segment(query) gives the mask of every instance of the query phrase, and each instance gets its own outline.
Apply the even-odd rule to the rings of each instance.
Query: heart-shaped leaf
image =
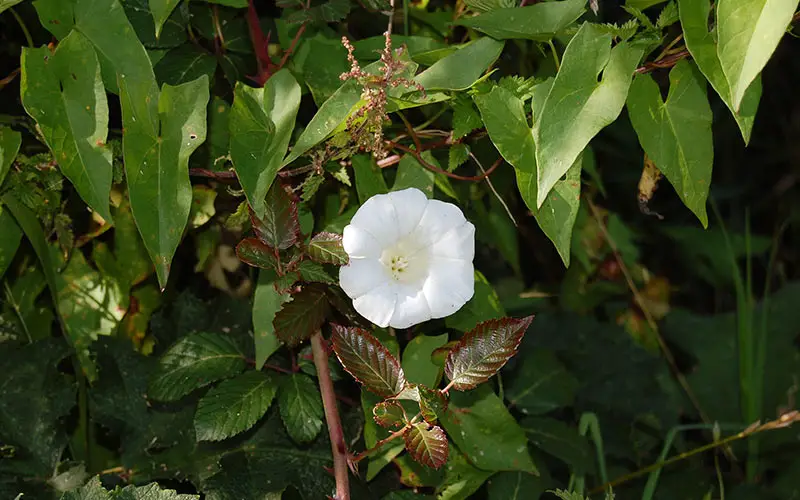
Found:
[[[328,264],[345,265],[348,261],[348,257],[343,248],[342,241],[342,236],[334,233],[327,232],[323,232],[314,236],[309,243],[307,250],[308,256],[314,261],[319,263]]]
[[[448,355],[445,366],[445,372],[451,381],[452,387],[458,390],[466,390],[471,389],[484,382],[500,370],[510,358],[516,354],[519,345],[525,332],[533,320],[533,315],[521,319],[505,318],[491,320],[480,323],[472,330],[466,333]]]
[[[406,384],[404,373],[398,360],[372,335],[367,331],[361,328],[333,325],[332,341],[334,350],[343,367],[358,381],[371,391],[383,397],[389,397],[399,393]]]
[[[443,429],[438,426],[432,426],[426,422],[420,422],[415,424],[405,432],[404,437],[405,445],[406,449],[414,460],[420,463],[436,469],[440,468],[447,460],[449,449],[447,437]]]
[[[400,402],[389,400],[391,401],[384,401],[374,406],[373,411],[373,417],[376,423],[386,428],[391,428],[400,429],[406,422],[406,417]]]

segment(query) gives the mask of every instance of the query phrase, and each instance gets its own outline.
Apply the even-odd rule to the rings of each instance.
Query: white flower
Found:
[[[474,295],[474,226],[466,220],[460,209],[452,204],[436,200],[429,200],[419,189],[408,189],[371,197],[360,207],[343,233],[343,246],[350,258],[349,264],[340,268],[340,285],[351,299],[357,312],[380,327],[406,328],[430,319],[449,316],[459,309]]]

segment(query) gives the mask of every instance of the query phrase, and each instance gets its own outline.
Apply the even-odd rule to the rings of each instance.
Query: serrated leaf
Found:
[[[373,420],[379,425],[385,428],[391,428],[400,429],[406,422],[406,416],[400,403],[396,401],[390,400],[380,402],[373,407]]]
[[[514,7],[494,10],[474,17],[467,17],[459,19],[456,24],[477,30],[497,39],[525,39],[543,42],[548,41],[579,18],[585,11],[586,0],[564,0],[560,1],[539,3],[520,8]]]
[[[333,333],[331,339],[334,351],[345,369],[359,382],[372,392],[383,397],[390,397],[399,393],[406,384],[404,373],[399,361],[372,335],[367,331],[361,328],[333,325]]]
[[[234,100],[229,119],[230,135],[230,156],[247,198],[258,218],[265,218],[270,203],[264,201],[279,169],[293,131],[300,102],[300,86],[288,70],[284,69],[271,76],[263,88],[254,89],[238,82],[234,91]]]
[[[426,91],[439,90],[462,90],[472,87],[485,71],[499,56],[504,46],[504,42],[488,37],[482,37],[464,46],[455,52],[443,58],[415,77],[414,81],[423,86]]]
[[[78,32],[74,31],[59,43],[54,54],[46,47],[35,49],[24,48],[22,53],[21,94],[23,104],[27,112],[35,119],[42,134],[61,170],[72,183],[84,201],[107,221],[112,222],[109,206],[109,196],[112,178],[111,151],[105,144],[108,131],[108,105],[101,77],[100,67],[91,42]]]
[[[152,483],[144,486],[137,486],[131,485],[127,486],[113,496],[114,500],[199,500],[200,495],[178,494],[175,490],[163,489],[156,483]]]
[[[278,259],[273,249],[263,242],[256,238],[245,238],[236,246],[236,255],[241,261],[251,266],[271,270],[277,269],[278,265]]]
[[[601,129],[615,120],[623,108],[635,68],[642,56],[644,49],[624,41],[611,48],[611,37],[590,23],[584,23],[567,46],[559,71],[548,92],[540,104],[535,102],[533,135],[536,146],[537,180],[538,185],[537,206],[541,207],[553,187],[575,162],[588,143]],[[602,80],[597,80],[602,69]]]
[[[366,155],[360,154],[352,157],[352,165],[354,170],[356,189],[360,203],[364,203],[368,199],[373,196],[380,194],[384,194],[388,192],[388,188],[382,172],[371,155]]]
[[[458,93],[457,96],[452,102],[453,112],[452,124],[453,134],[453,139],[459,139],[465,136],[473,130],[479,128],[482,124],[481,118],[468,98]],[[459,144],[460,145],[466,147],[465,145]]]
[[[445,372],[450,380],[453,388],[461,391],[471,389],[484,382],[500,370],[510,358],[515,355],[525,332],[533,320],[533,315],[521,319],[511,318],[504,318],[486,321],[479,324],[472,330],[466,333],[448,355],[445,366]]]
[[[326,264],[345,265],[350,260],[343,248],[341,235],[328,232],[322,232],[313,236],[308,245],[306,251],[309,257],[316,262]]]
[[[195,434],[198,441],[219,441],[234,436],[251,428],[268,410],[278,390],[278,382],[275,376],[261,371],[251,370],[231,379],[225,380],[207,392],[199,402],[194,419]]]
[[[319,389],[313,379],[307,375],[296,373],[283,379],[278,397],[280,406],[280,414],[289,435],[298,443],[306,443],[315,439],[322,428],[323,407]]]
[[[677,0],[671,0],[668,4],[664,6],[659,15],[656,22],[656,27],[660,30],[664,28],[668,27],[678,21],[679,18]]]
[[[332,285],[336,284],[338,282],[327,273],[323,266],[313,261],[306,260],[300,262],[294,271],[299,275],[300,281],[322,283]]]
[[[194,333],[182,338],[168,349],[159,361],[159,366],[149,384],[148,395],[155,399],[165,401],[175,401],[196,389],[207,385],[215,381],[233,376],[244,370],[247,365],[243,355],[230,337],[212,333]]]
[[[507,90],[513,94],[516,97],[524,102],[532,98],[534,89],[538,83],[535,77],[525,78],[517,75],[503,76],[498,82],[498,86]]]
[[[420,422],[415,424],[404,433],[405,448],[414,460],[422,464],[437,469],[441,467],[447,460],[449,449],[447,437],[442,429],[436,425],[432,426],[426,422]]]
[[[254,330],[255,356],[255,368],[260,369],[271,355],[280,347],[281,343],[276,335],[273,323],[276,315],[281,309],[285,303],[291,300],[290,295],[286,292],[278,289],[274,281],[275,277],[273,273],[263,271],[259,273],[258,281],[254,295],[252,318]]]
[[[285,305],[277,314],[273,323],[278,338],[291,347],[296,345],[308,338],[322,325],[329,311],[329,303],[323,288],[312,285],[304,287],[299,293],[292,295],[292,301]]]
[[[448,149],[448,163],[447,170],[451,172],[455,171],[460,166],[469,158],[470,149],[466,144],[458,143],[460,144],[455,144]]]
[[[419,395],[419,401],[420,412],[426,422],[433,424],[444,414],[448,406],[448,400],[439,389],[431,389],[421,385],[417,387]]]
[[[299,240],[300,232],[297,203],[291,194],[279,183],[274,183],[267,193],[265,209],[262,217],[258,216],[255,211],[251,212],[251,223],[256,236],[264,243],[275,249],[283,250],[289,248]]]
[[[683,202],[698,218],[704,227],[708,226],[706,203],[711,182],[713,159],[712,112],[707,99],[705,80],[689,61],[682,60],[669,72],[670,86],[668,98],[663,102],[658,84],[648,75],[638,75],[632,83],[627,102],[629,116],[645,152],[655,165],[668,179]]]

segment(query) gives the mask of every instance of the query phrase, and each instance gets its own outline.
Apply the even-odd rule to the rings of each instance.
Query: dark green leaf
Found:
[[[158,38],[166,21],[170,16],[172,12],[181,0],[149,0],[149,7],[154,19],[155,25],[155,34]]]
[[[154,67],[154,71],[159,84],[178,85],[196,80],[203,75],[207,76],[208,80],[212,82],[217,63],[216,58],[205,50],[192,44],[184,44],[167,52]]]
[[[419,422],[410,427],[404,434],[405,447],[413,459],[422,464],[437,469],[441,467],[447,460],[449,449],[447,437],[444,432],[440,427],[434,425],[432,426],[426,422]]]
[[[259,239],[271,248],[283,250],[293,246],[300,238],[300,228],[298,214],[297,201],[279,181],[273,184],[267,194],[264,214],[261,218],[252,210],[250,219],[253,229]]]
[[[215,381],[233,376],[241,372],[246,366],[246,361],[236,345],[230,337],[211,333],[195,333],[182,338],[168,349],[159,361],[159,367],[150,381],[148,395],[156,400],[169,401],[177,400],[196,389],[207,385]]]
[[[445,319],[446,324],[449,328],[453,328],[465,332],[471,330],[481,321],[488,319],[499,318],[504,316],[505,312],[500,302],[498,295],[485,277],[479,271],[475,271],[475,291],[473,297],[460,309],[455,313]]]
[[[259,218],[264,217],[267,209],[264,199],[281,165],[281,161],[287,149],[300,103],[300,87],[288,70],[282,70],[270,77],[265,86],[257,89],[238,83],[234,92],[235,96],[230,115],[230,155],[248,201]]]
[[[391,191],[396,191],[409,188],[415,188],[421,191],[429,198],[433,198],[434,180],[434,173],[426,168],[411,155],[407,154],[401,160],[398,166],[395,181]],[[428,163],[440,168],[437,161],[430,152],[427,151],[421,154]]]
[[[384,194],[388,192],[388,188],[382,172],[371,155],[365,155],[361,154],[353,156],[352,163],[355,175],[355,183],[360,203],[364,203],[368,199],[373,196],[380,194]]]
[[[41,25],[44,27],[58,39],[62,39],[70,33],[74,24],[74,5],[77,0],[36,0],[33,4],[37,12]]]
[[[146,47],[162,49],[177,47],[187,41],[187,31],[183,14],[178,10],[174,10],[164,23],[158,37],[156,37],[155,26],[155,20],[148,4],[150,0],[120,0],[126,15],[134,29],[137,37]]]
[[[436,387],[440,379],[442,371],[442,367],[434,363],[431,358],[433,351],[447,343],[448,337],[447,333],[437,336],[429,336],[422,334],[418,335],[407,344],[403,352],[402,359],[402,367],[408,382],[423,385],[429,387]]]
[[[515,355],[523,336],[533,320],[533,315],[522,319],[506,318],[491,320],[480,323],[472,330],[466,333],[448,355],[445,366],[445,372],[450,380],[453,388],[461,391],[471,389],[484,382],[500,370],[511,357]]]
[[[511,406],[517,406],[524,414],[543,414],[558,408],[569,406],[573,403],[578,386],[578,382],[573,375],[569,373],[552,352],[538,349],[523,353],[520,358],[519,368],[507,382],[505,396]]]
[[[346,265],[349,259],[342,245],[342,236],[337,234],[326,232],[322,232],[313,236],[309,243],[306,251],[309,257],[316,262],[325,264]]]
[[[0,0],[0,13],[1,13],[11,7],[18,4],[24,0]]]
[[[564,0],[539,3],[520,8],[503,8],[484,13],[474,17],[467,17],[459,19],[456,24],[477,30],[497,39],[525,39],[545,42],[551,39],[558,33],[575,22],[585,11],[586,0]]]
[[[532,445],[558,458],[568,465],[570,469],[579,474],[585,474],[594,472],[594,455],[587,439],[579,434],[577,430],[558,420],[540,417],[525,417],[520,423]]]
[[[488,37],[483,37],[466,45],[454,53],[440,60],[413,79],[427,91],[440,90],[463,90],[469,88],[480,78],[483,73],[499,56],[504,46],[504,42],[498,41]]]
[[[321,106],[341,85],[340,75],[349,71],[350,67],[347,60],[347,51],[338,39],[333,39],[319,34],[302,44],[293,59],[294,63],[299,67],[304,81],[310,90],[317,106]]]
[[[312,285],[304,287],[299,293],[292,295],[292,301],[286,304],[275,316],[274,325],[277,337],[289,346],[295,346],[312,335],[323,323],[329,311],[328,299],[323,289]]]
[[[255,355],[255,369],[259,370],[270,356],[280,347],[281,343],[275,333],[273,322],[277,313],[291,298],[288,293],[277,289],[273,273],[261,271],[259,275],[254,297],[252,318],[254,329]]]
[[[110,223],[109,196],[112,177],[111,150],[105,146],[108,129],[108,106],[97,58],[90,42],[78,32],[73,32],[60,42],[54,54],[46,47],[38,49],[24,49],[22,57],[21,94],[26,111],[35,119],[43,136],[65,176],[71,181],[84,201],[102,217]]]
[[[331,339],[334,351],[345,369],[360,383],[374,393],[383,397],[388,397],[398,394],[406,384],[405,376],[399,361],[372,335],[367,331],[361,328],[333,325],[333,333]]]
[[[437,49],[445,48],[447,46],[436,39],[426,36],[408,36],[392,34],[392,42],[395,47],[405,46],[411,56]],[[353,44],[355,48],[354,55],[358,60],[376,60],[380,58],[380,52],[385,48],[385,37],[381,35],[367,38],[356,41]]]
[[[0,126],[0,186],[2,186],[3,182],[10,169],[19,150],[21,143],[21,134],[18,132],[8,127]]]
[[[13,259],[20,244],[22,237],[22,232],[8,209],[0,206],[0,277],[1,279]]]
[[[453,117],[452,121],[453,135],[454,140],[465,136],[472,131],[484,125],[480,116],[469,99],[460,95],[453,100]],[[452,159],[448,168],[451,171],[455,169]],[[459,164],[464,162],[468,156],[465,154]],[[457,144],[451,150],[457,146],[461,146],[467,149],[467,145]]]
[[[283,379],[278,397],[281,417],[291,438],[299,443],[306,443],[315,439],[322,428],[323,408],[319,390],[313,379],[307,375],[296,373]]]
[[[245,238],[237,245],[236,250],[237,257],[243,262],[251,266],[271,270],[277,269],[278,265],[278,261],[274,250],[257,238]]]
[[[436,483],[437,500],[465,500],[473,497],[472,496],[486,481],[493,473],[492,471],[482,470],[474,466],[460,453],[455,450],[450,453],[447,466],[445,468],[445,475],[444,479]]]
[[[178,494],[175,490],[163,489],[156,483],[152,483],[144,486],[135,486],[131,485],[127,486],[113,496],[114,500],[199,500],[200,495]]]
[[[330,276],[322,265],[312,261],[306,260],[300,262],[294,271],[299,275],[300,281],[313,283],[313,282],[333,285],[337,284],[337,280]]]
[[[551,485],[550,478],[542,474],[538,476],[525,472],[518,471],[516,472],[501,472],[492,476],[488,483],[488,500],[523,500],[531,498],[539,498]]]

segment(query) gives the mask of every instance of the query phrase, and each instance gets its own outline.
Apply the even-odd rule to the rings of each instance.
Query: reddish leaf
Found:
[[[437,389],[433,389],[420,385],[418,387],[420,412],[426,422],[434,424],[441,415],[446,411],[448,404],[448,400],[441,391]]]
[[[328,301],[323,289],[312,285],[303,288],[299,293],[292,295],[292,301],[284,305],[281,311],[276,314],[273,324],[278,338],[289,346],[295,346],[312,335],[322,325],[329,310]]]
[[[323,232],[314,236],[309,243],[307,250],[308,256],[313,260],[320,263],[329,264],[344,265],[348,263],[349,258],[344,249],[342,243],[342,236],[334,233],[327,232]]]
[[[254,238],[245,238],[237,245],[236,250],[237,257],[243,262],[251,266],[266,269],[277,269],[277,260],[273,249],[258,239]]]
[[[306,282],[313,282],[329,284],[337,284],[336,280],[327,273],[322,265],[311,261],[306,260],[299,262],[295,270],[298,274],[300,280]]]
[[[271,247],[283,250],[292,246],[300,240],[300,231],[297,204],[293,196],[278,182],[274,182],[267,194],[265,215],[263,219],[257,218],[251,209],[250,214],[251,223],[258,239]]]
[[[333,333],[332,338],[333,348],[342,365],[352,376],[369,390],[383,397],[390,397],[400,392],[406,384],[404,373],[398,360],[373,336],[367,331],[361,328],[333,325]]]
[[[441,467],[447,460],[449,450],[447,438],[444,431],[438,426],[432,426],[426,422],[420,422],[415,424],[404,433],[405,447],[413,459],[422,464],[437,469]]]
[[[373,417],[376,423],[385,428],[392,428],[399,429],[407,422],[405,414],[401,405],[396,401],[384,401],[374,406],[373,411]]]
[[[453,388],[459,390],[466,390],[471,389],[484,382],[500,370],[510,358],[516,354],[519,345],[525,332],[533,320],[533,315],[522,319],[508,318],[503,318],[486,321],[479,324],[472,330],[466,333],[448,355],[445,365],[445,372],[452,383]]]

